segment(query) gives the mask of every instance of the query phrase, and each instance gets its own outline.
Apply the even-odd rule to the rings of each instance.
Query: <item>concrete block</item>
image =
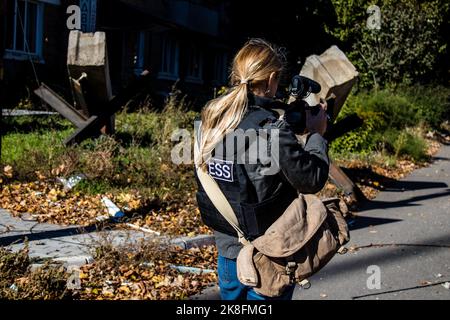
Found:
[[[72,79],[79,79],[84,73],[88,76],[83,80],[83,89],[87,91],[86,101],[89,112],[88,116],[99,114],[107,102],[111,100],[112,96],[112,91],[108,61],[106,37],[105,32],[85,33],[74,30],[69,33],[69,39],[67,59],[69,74]]]
[[[304,100],[311,106],[319,104],[320,98],[324,99],[328,98],[333,93],[336,97],[332,118],[335,120],[358,77],[358,73],[356,69],[343,52],[336,46],[332,46],[319,56],[317,55],[313,55],[308,57],[300,73],[300,75],[307,77],[316,81],[322,86],[320,94],[309,94],[311,95]]]

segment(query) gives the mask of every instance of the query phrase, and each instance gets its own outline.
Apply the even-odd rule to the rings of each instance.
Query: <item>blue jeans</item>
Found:
[[[293,284],[292,288],[287,289],[283,295],[275,298],[263,296],[257,293],[250,287],[244,285],[238,280],[237,274],[236,259],[229,259],[219,255],[218,260],[218,277],[221,296],[222,300],[291,300],[295,287]]]

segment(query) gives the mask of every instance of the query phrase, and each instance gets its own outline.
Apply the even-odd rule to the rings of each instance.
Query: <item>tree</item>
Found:
[[[373,86],[377,87],[401,83],[424,82],[436,77],[436,70],[446,71],[448,64],[443,63],[443,56],[448,56],[448,42],[443,35],[443,30],[448,23],[449,9],[450,5],[444,0],[430,0],[426,1],[410,0],[382,0],[378,1],[356,0],[347,1],[339,0],[332,0],[338,19],[338,24],[335,28],[326,27],[327,32],[343,43],[344,49],[347,49],[350,60],[356,65],[361,75],[361,85],[365,87]],[[366,24],[368,17],[366,10],[372,4],[377,4],[381,10],[381,29],[369,29]]]

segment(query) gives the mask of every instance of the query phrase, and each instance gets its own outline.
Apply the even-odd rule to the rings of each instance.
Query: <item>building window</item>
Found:
[[[36,1],[22,0],[14,0],[11,6],[8,7],[7,18],[6,37],[7,43],[6,41],[5,59],[15,59],[22,60],[30,58],[42,60],[43,31],[44,11],[44,3]]]
[[[160,71],[158,74],[158,78],[162,79],[173,80],[177,80],[179,76],[179,46],[178,42],[174,39],[170,37],[164,37],[162,42],[161,59],[161,64]]]
[[[228,66],[227,53],[223,52],[217,52],[214,57],[214,85],[226,85],[228,78]]]
[[[185,81],[188,82],[192,82],[201,84],[203,81],[203,58],[201,53],[198,47],[193,45],[191,45],[188,52],[187,71]]]

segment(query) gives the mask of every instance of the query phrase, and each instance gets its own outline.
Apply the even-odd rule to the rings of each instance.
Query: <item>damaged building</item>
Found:
[[[174,83],[178,80],[178,88],[203,101],[212,97],[215,89],[227,84],[228,69],[234,52],[248,37],[262,37],[277,44],[288,48],[290,68],[286,74],[298,73],[302,62],[310,54],[325,51],[334,41],[326,34],[322,25],[335,19],[333,7],[330,1],[304,0],[300,1],[280,0],[272,7],[262,6],[258,0],[235,1],[201,0],[0,0],[0,16],[5,18],[0,21],[0,66],[0,79],[3,83],[0,87],[0,104],[11,106],[17,103],[19,97],[29,96],[33,89],[37,87],[37,82],[44,82],[68,98],[71,96],[66,64],[69,29],[67,23],[72,13],[67,9],[73,4],[80,8],[81,22],[80,29],[85,32],[105,31],[107,40],[111,82],[114,93],[127,84],[130,78],[146,69],[151,72],[152,80],[151,94],[162,99],[169,94]]]
[[[28,94],[37,82],[45,82],[66,96],[70,95],[67,74],[66,60],[69,29],[66,23],[71,14],[66,10],[72,5],[78,5],[81,11],[81,28],[83,32],[105,31],[107,39],[108,54],[113,91],[119,90],[134,74],[139,74],[145,69],[151,72],[153,83],[152,92],[163,98],[170,92],[174,83],[178,80],[180,88],[206,98],[211,96],[214,89],[227,83],[227,75],[231,49],[229,22],[225,13],[227,2],[210,0],[198,1],[132,0],[0,0],[0,16],[5,17],[0,24],[0,32],[3,36],[0,51],[2,57],[1,72],[5,94],[0,99],[5,104],[17,102],[17,98]]]

